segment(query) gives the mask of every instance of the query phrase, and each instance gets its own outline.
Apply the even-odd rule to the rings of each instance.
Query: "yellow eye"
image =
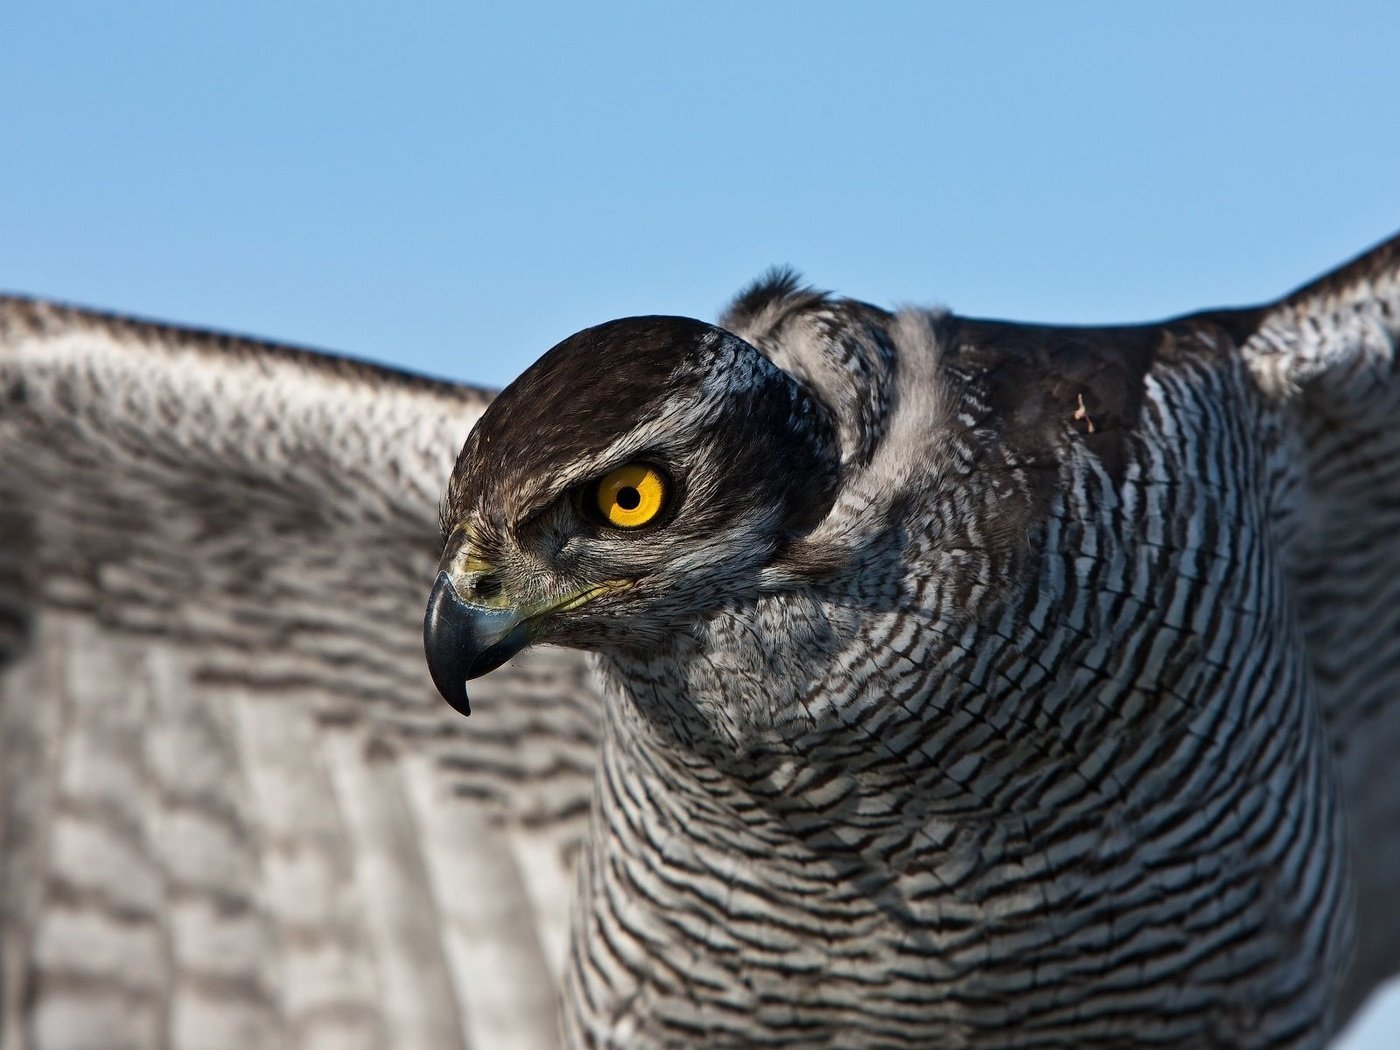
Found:
[[[607,522],[621,528],[632,528],[647,524],[661,512],[666,498],[666,481],[656,469],[640,464],[631,464],[611,471],[598,482],[595,499],[598,510]]]

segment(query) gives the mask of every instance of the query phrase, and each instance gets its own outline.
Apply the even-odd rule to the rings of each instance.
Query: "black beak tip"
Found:
[[[468,677],[471,663],[469,622],[464,616],[464,604],[443,572],[438,577],[431,593],[424,620],[424,646],[428,667],[435,686],[448,704],[465,716],[470,715],[470,705],[465,683]]]
[[[440,694],[452,708],[464,716],[469,716],[471,712],[469,697],[466,688],[464,679],[444,679],[433,673],[433,681]]]

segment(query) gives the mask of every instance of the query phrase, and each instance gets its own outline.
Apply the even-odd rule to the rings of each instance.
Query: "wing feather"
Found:
[[[1400,971],[1400,910],[1394,906],[1400,889],[1400,753],[1400,352],[1400,240],[1398,236],[1269,307],[1241,350],[1261,389],[1293,414],[1299,439],[1295,537],[1290,568],[1297,589],[1302,631],[1315,670],[1323,716],[1337,757],[1349,820],[1358,894],[1358,954],[1343,1017],[1386,977]]]
[[[489,394],[266,343],[133,321],[33,301],[0,298],[0,949],[0,1047],[442,1047],[550,1045],[555,975],[562,961],[571,867],[590,799],[597,702],[580,656],[551,650],[499,671],[472,699],[481,716],[465,722],[438,700],[421,660],[421,613],[437,552],[437,503],[457,450]]]

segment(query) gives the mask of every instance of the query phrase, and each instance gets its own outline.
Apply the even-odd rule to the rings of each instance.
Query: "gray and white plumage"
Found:
[[[0,301],[0,750],[0,1041],[5,1050],[77,1047],[539,1047],[553,1038],[553,964],[564,952],[573,855],[586,818],[597,715],[581,660],[562,650],[512,669],[481,695],[482,716],[467,726],[436,697],[422,664],[420,604],[435,556],[437,503],[454,451],[488,399],[485,393],[247,341],[13,299]]]
[[[1400,960],[1400,918],[1389,905],[1400,838],[1400,793],[1384,775],[1400,752],[1396,667],[1395,345],[1400,247],[1394,242],[1279,304],[1135,329],[1055,329],[877,309],[771,281],[742,296],[719,330],[679,321],[623,321],[574,338],[510,388],[467,443],[445,505],[449,580],[471,592],[482,570],[457,557],[469,540],[499,578],[480,601],[531,606],[605,578],[629,583],[532,629],[595,654],[601,706],[569,650],[529,653],[474,684],[470,723],[432,699],[416,636],[432,560],[436,494],[484,396],[306,356],[13,300],[0,307],[0,596],[11,666],[4,679],[2,1041],[18,1046],[236,1045],[537,1045],[550,1039],[549,980],[575,847],[584,861],[563,985],[569,1039],[593,1045],[1316,1046]],[[661,527],[612,537],[579,517],[578,488],[627,456],[662,457],[684,499]]]

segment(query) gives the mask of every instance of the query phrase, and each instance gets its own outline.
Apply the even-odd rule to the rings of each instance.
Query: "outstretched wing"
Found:
[[[1400,238],[1395,238],[1268,308],[1242,350],[1260,388],[1296,415],[1299,446],[1298,537],[1290,546],[1304,638],[1315,670],[1325,720],[1339,761],[1358,882],[1358,956],[1345,1013],[1382,980],[1400,969],[1400,700],[1400,346]]]
[[[436,505],[456,453],[487,394],[302,351],[14,299],[0,299],[0,1047],[390,1047],[545,1046],[554,1041],[554,976],[562,962],[573,850],[587,818],[597,705],[579,655],[549,650],[500,670],[472,692],[480,715],[467,723],[438,700],[421,658],[421,616],[437,553]]]

